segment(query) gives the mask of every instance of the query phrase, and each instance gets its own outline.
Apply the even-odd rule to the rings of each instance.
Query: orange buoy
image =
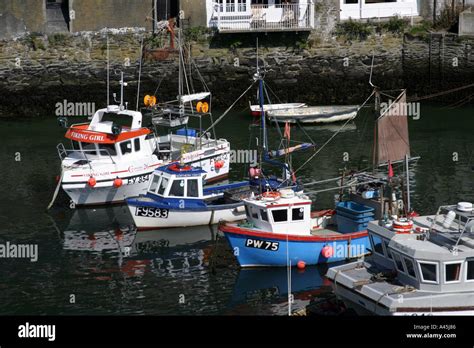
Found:
[[[117,188],[121,187],[123,183],[123,180],[121,178],[117,177],[118,178],[114,179],[113,186]]]
[[[90,187],[94,187],[96,184],[97,183],[95,178],[91,176],[88,181],[89,182],[87,182]]]
[[[196,105],[196,111],[199,113],[203,112],[202,111],[203,102],[199,101]]]
[[[206,102],[202,103],[202,105],[201,112],[203,113],[207,113],[209,110],[209,104]]]
[[[152,106],[156,105],[156,98],[155,96],[147,95],[144,98],[144,102],[145,106]]]
[[[297,266],[298,269],[305,269],[306,264],[305,263],[304,261],[298,261]]]
[[[334,251],[332,247],[328,245],[327,245],[322,248],[321,253],[324,258],[329,258],[333,256]]]

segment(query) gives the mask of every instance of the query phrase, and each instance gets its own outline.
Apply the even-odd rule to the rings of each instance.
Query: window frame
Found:
[[[133,147],[132,142],[131,140],[127,140],[119,143],[120,151],[121,156],[125,156],[133,153]],[[124,153],[123,150],[122,145],[126,145],[128,142],[130,145],[130,151]]]
[[[271,213],[272,222],[276,224],[280,224],[289,222],[289,219],[288,208],[280,209],[282,208],[278,208],[269,210]],[[282,221],[275,221],[274,216],[274,214],[272,214],[276,211],[286,211],[286,220]]]
[[[400,253],[393,251],[392,252],[392,259],[395,265],[395,269],[399,272],[400,272],[404,274],[408,274],[406,270],[406,266],[403,261],[402,259],[402,255]],[[401,264],[402,269],[401,271],[398,267],[397,261],[397,257],[398,257]]]
[[[405,273],[410,277],[416,280],[418,280],[417,272],[416,271],[415,260],[403,255],[400,255],[401,257],[404,268],[406,271]],[[412,263],[414,275],[411,275],[408,269],[406,261],[408,261]]]
[[[464,276],[464,281],[467,282],[474,282],[474,278],[470,279],[467,278],[469,266],[469,264],[468,264],[471,260],[474,264],[474,258],[468,258],[463,262],[465,263],[464,272],[463,270]],[[474,268],[474,265],[473,266]]]
[[[416,260],[416,261],[418,265],[418,269],[420,276],[420,282],[430,284],[439,284],[440,282],[440,277],[439,272],[440,268],[439,266],[439,262],[429,261]],[[421,266],[421,264],[431,264],[436,266],[436,281],[429,280],[425,280],[423,274]]]
[[[182,198],[186,197],[185,194],[187,193],[186,190],[186,179],[182,178],[174,178],[170,186],[168,182],[168,187],[169,185],[168,195],[166,196],[171,197]],[[180,182],[181,181],[183,183],[182,188],[182,195],[179,196],[171,193],[173,186],[175,183],[176,182]],[[182,186],[180,185],[179,185],[180,187]]]
[[[382,254],[375,250],[375,243],[373,239],[374,235],[375,234],[371,233],[369,234],[370,238],[371,246],[373,250],[372,251],[377,254],[377,255],[382,256],[387,258],[384,247],[383,237],[377,235],[377,236],[375,237],[380,238],[382,249]]]
[[[305,210],[303,206],[299,207],[291,207],[291,222],[301,222],[305,220]],[[296,220],[292,217],[294,217],[293,212],[296,208],[297,209],[300,211],[302,210],[302,218],[300,219],[296,219]]]
[[[194,198],[199,198],[199,180],[196,178],[188,178],[187,180],[186,178],[185,189],[185,197]],[[195,181],[196,183],[196,196],[190,196],[189,193],[188,189],[189,187],[189,182],[191,181]]]
[[[156,175],[154,174],[149,186],[147,192],[150,192],[154,194],[157,194],[158,188],[160,187],[162,178],[164,176],[160,175]],[[150,189],[153,183],[153,181],[157,176],[158,178],[158,180],[157,185],[154,191],[151,191]]]
[[[444,274],[444,280],[443,278],[445,284],[451,284],[460,283],[462,282],[463,266],[463,261],[458,260],[456,261],[449,261],[443,262],[444,270],[443,268]],[[458,280],[447,281],[447,277],[446,266],[453,264],[459,264],[461,268],[460,267],[459,273]]]

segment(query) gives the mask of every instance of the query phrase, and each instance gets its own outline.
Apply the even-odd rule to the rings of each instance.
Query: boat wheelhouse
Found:
[[[216,224],[223,219],[227,221],[235,221],[243,219],[245,215],[243,207],[242,197],[251,193],[248,181],[204,187],[208,173],[201,168],[173,163],[157,169],[153,174],[146,194],[130,198],[126,200],[135,224],[139,230],[175,227],[195,226]]]
[[[362,256],[367,253],[368,242],[367,233],[364,229],[352,232],[340,232],[335,222],[333,210],[327,210],[311,213],[311,200],[303,194],[298,194],[290,189],[281,189],[283,190],[266,192],[261,195],[244,199],[246,214],[246,221],[239,223],[222,223],[219,227],[220,231],[224,233],[232,248],[241,267],[268,266],[295,266],[301,262],[307,265],[339,261]]]
[[[474,213],[471,203],[458,203],[457,205],[441,206],[435,215],[415,217],[411,220],[374,221],[370,223],[368,229],[372,252],[372,256],[364,260],[330,268],[326,276],[332,281],[336,294],[342,298],[348,307],[354,308],[358,313],[385,315],[474,315]]]

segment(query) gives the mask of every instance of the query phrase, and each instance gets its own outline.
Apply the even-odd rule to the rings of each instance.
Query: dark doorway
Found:
[[[167,20],[171,18],[177,18],[179,14],[179,0],[156,0],[157,12],[157,20],[159,21],[163,20]]]
[[[45,0],[46,12],[46,30],[48,33],[63,32],[69,32],[69,5],[68,0]]]

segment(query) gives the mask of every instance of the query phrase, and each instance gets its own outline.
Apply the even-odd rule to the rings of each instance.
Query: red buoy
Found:
[[[305,263],[304,261],[298,261],[297,266],[298,269],[305,269],[306,264]]]
[[[122,186],[123,182],[123,180],[122,179],[117,177],[114,181],[113,184],[114,187],[118,188]]]
[[[224,161],[220,160],[218,161],[216,161],[214,166],[216,170],[221,169],[224,165]]]
[[[88,185],[91,187],[94,187],[96,184],[96,180],[95,178],[91,176],[88,181]]]

